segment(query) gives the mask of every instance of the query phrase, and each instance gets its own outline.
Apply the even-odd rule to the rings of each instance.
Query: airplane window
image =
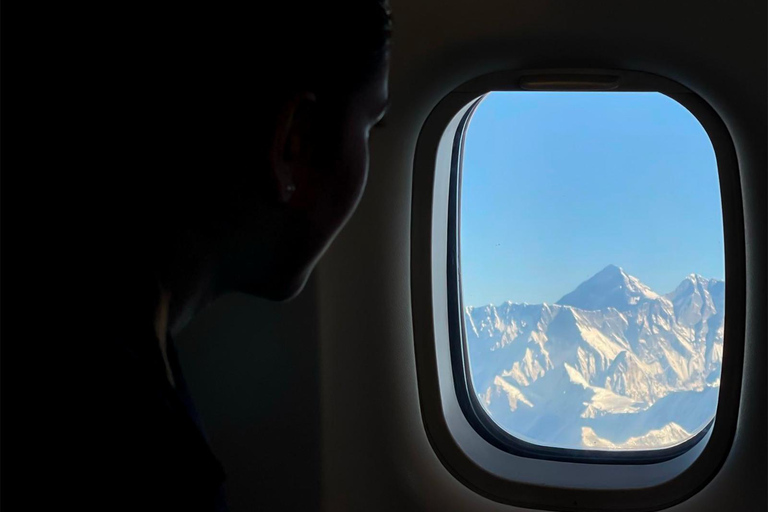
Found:
[[[466,130],[460,179],[459,231],[460,289],[470,394],[496,426],[515,440],[538,446],[569,450],[642,452],[678,447],[703,434],[712,423],[717,406],[724,341],[725,272],[722,210],[715,152],[706,131],[688,110],[668,96],[653,92],[514,92],[490,92],[477,107]]]

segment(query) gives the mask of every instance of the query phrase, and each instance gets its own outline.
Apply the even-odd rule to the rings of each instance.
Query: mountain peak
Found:
[[[636,278],[628,274],[620,267],[610,264],[581,284],[572,292],[562,297],[556,304],[567,305],[587,310],[599,310],[611,307],[621,311],[629,309],[641,302],[657,299],[659,296]]]
[[[724,281],[715,279],[709,279],[697,274],[689,274],[673,291],[667,294],[666,298],[672,302],[677,320],[684,325],[692,326],[724,310]]]
[[[590,279],[600,276],[606,277],[611,276],[615,278],[622,278],[628,275],[626,273],[622,268],[614,264],[610,264],[605,267],[595,274]]]
[[[694,273],[690,273],[692,274],[687,275],[683,282],[688,281],[695,283],[693,284],[700,283],[707,285],[710,280],[706,278],[699,274]]]
[[[673,300],[683,295],[688,295],[694,293],[704,293],[705,290],[713,289],[719,285],[722,286],[724,281],[714,278],[709,279],[699,274],[691,273],[685,277],[681,283],[676,288],[676,289],[666,295],[669,299]]]

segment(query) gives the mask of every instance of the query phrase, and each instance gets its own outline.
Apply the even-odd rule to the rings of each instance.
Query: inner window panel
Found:
[[[459,214],[460,288],[471,394],[494,423],[517,439],[547,447],[586,450],[655,450],[679,445],[702,431],[713,420],[717,406],[723,350],[725,283],[722,210],[715,154],[708,135],[696,118],[680,104],[661,93],[609,92],[493,92],[483,98],[466,129],[461,167]]]

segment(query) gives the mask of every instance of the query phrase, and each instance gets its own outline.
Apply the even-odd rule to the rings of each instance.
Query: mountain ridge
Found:
[[[619,431],[633,431],[633,437],[663,444],[680,442],[680,429],[663,428],[673,422],[691,434],[701,429],[715,412],[711,394],[703,391],[719,384],[723,329],[724,281],[690,274],[671,293],[658,294],[619,267],[609,265],[553,304],[504,303],[465,308],[465,323],[473,382],[479,398],[493,418],[511,433],[530,439],[537,436],[542,443],[572,448],[589,447],[584,431],[618,447],[626,440],[618,437]],[[662,398],[686,392],[698,409],[691,414],[704,425],[691,424],[674,417],[674,411],[653,406]],[[653,425],[655,432],[615,426],[612,419],[624,414],[624,421]],[[653,415],[669,416],[662,426]]]

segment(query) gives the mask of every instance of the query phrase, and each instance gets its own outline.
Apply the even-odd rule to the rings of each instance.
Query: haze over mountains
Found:
[[[528,442],[564,448],[618,450],[661,448],[678,444],[701,430],[713,418],[716,409],[723,348],[725,282],[690,274],[671,292],[661,296],[617,266],[609,265],[553,304],[508,303],[465,308],[465,322],[470,364],[475,392],[488,413],[503,429]]]

